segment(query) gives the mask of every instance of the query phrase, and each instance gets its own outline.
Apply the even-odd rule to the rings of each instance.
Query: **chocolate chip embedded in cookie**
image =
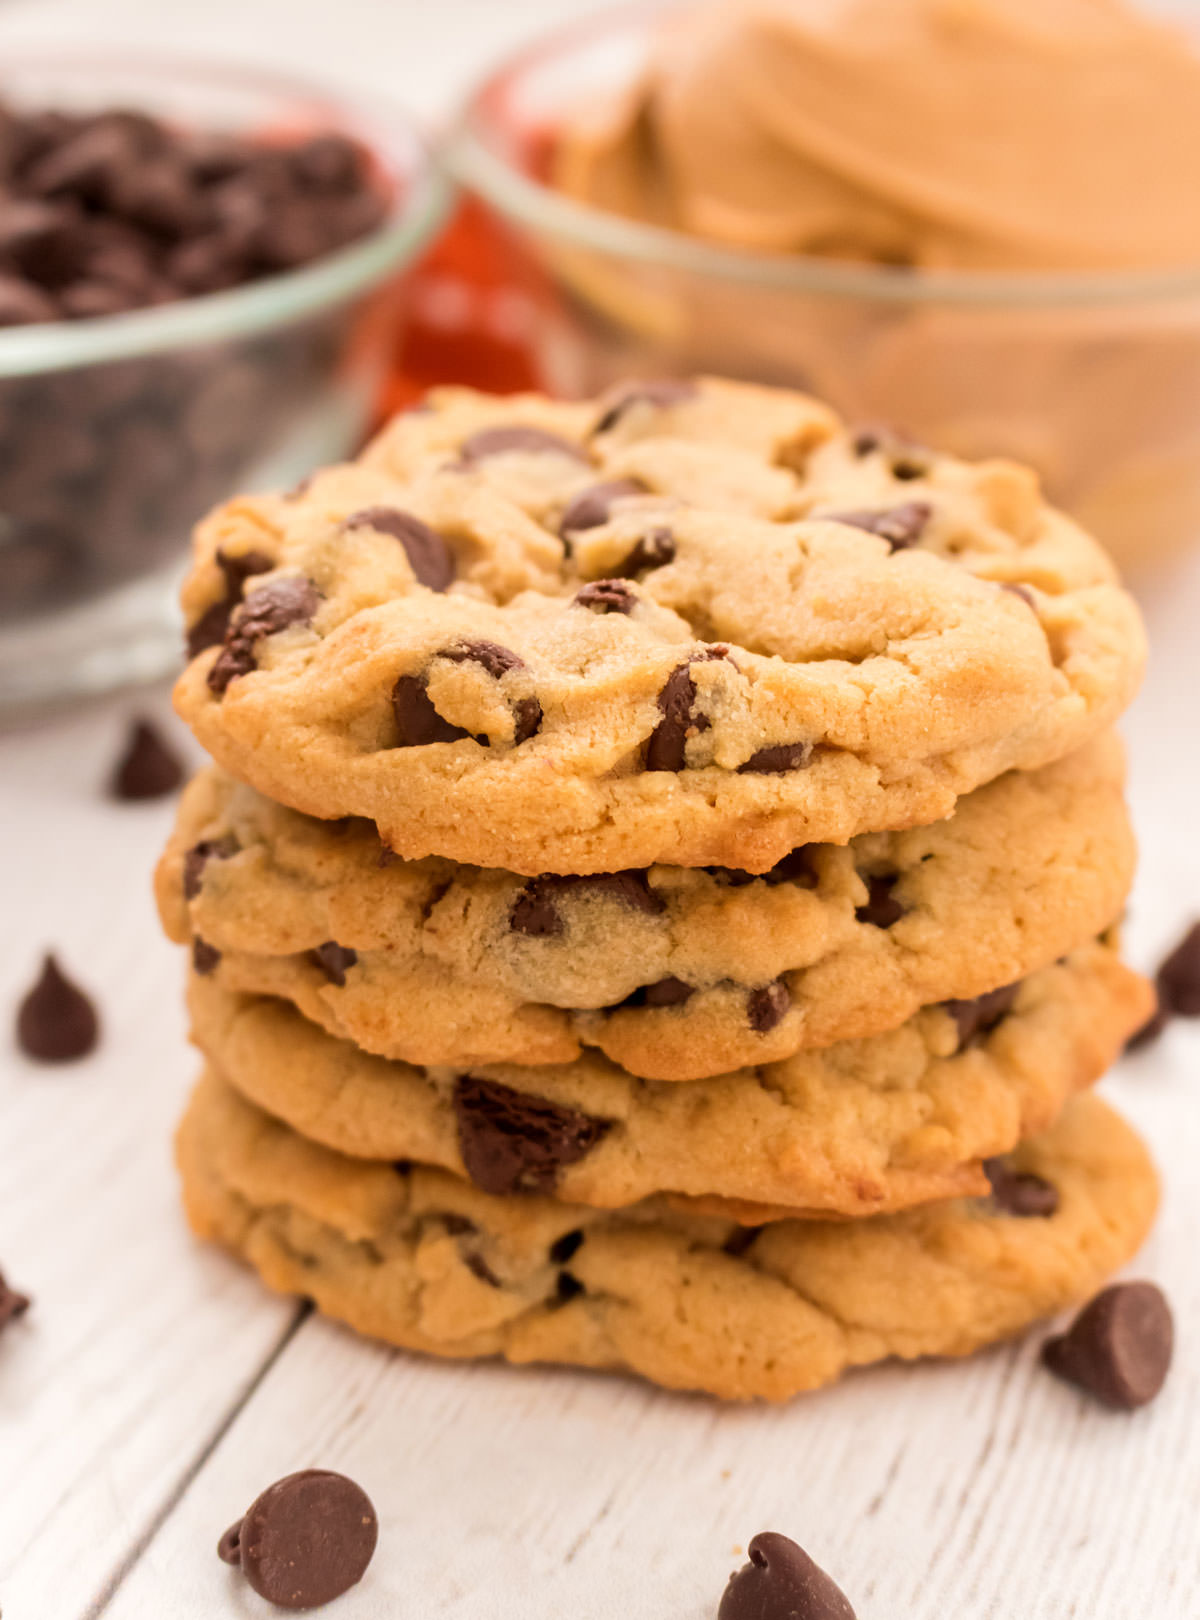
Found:
[[[455,1082],[454,1099],[463,1164],[472,1181],[486,1192],[504,1194],[520,1191],[550,1193],[555,1188],[560,1170],[584,1157],[606,1133],[607,1122],[506,1086],[472,1076],[462,1076]]]
[[[209,671],[207,683],[211,691],[219,697],[224,695],[232,681],[253,671],[257,666],[257,646],[261,640],[296,625],[308,626],[321,603],[321,595],[309,579],[288,577],[260,587],[233,612],[221,652]]]
[[[394,507],[370,507],[353,513],[345,520],[344,527],[349,530],[366,528],[395,537],[403,549],[417,582],[437,592],[444,592],[454,580],[456,572],[454,556],[446,541],[427,524],[409,512]]]

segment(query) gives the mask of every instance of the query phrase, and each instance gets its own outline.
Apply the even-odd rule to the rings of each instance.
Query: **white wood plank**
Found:
[[[0,1603],[7,1620],[75,1620],[114,1576],[279,1342],[294,1314],[287,1304],[265,1302],[247,1279],[191,1246],[178,1211],[169,1151],[170,1131],[194,1060],[183,1043],[179,956],[160,939],[152,914],[147,871],[173,810],[171,805],[108,805],[99,789],[124,729],[122,705],[91,709],[73,721],[2,739],[3,793],[0,797],[0,891],[4,896],[0,983],[5,1021],[0,1060],[0,1266],[36,1303],[0,1340]],[[42,1068],[24,1061],[9,1044],[11,1005],[25,987],[44,943],[61,947],[66,964],[95,992],[104,1022],[102,1047],[94,1059],[65,1068]]]

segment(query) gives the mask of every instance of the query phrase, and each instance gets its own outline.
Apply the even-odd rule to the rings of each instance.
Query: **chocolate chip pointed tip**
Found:
[[[23,1315],[29,1310],[32,1303],[30,1297],[11,1287],[2,1272],[0,1272],[0,1332],[10,1323]]]
[[[39,1062],[53,1064],[75,1061],[92,1053],[99,1038],[99,1019],[92,1001],[82,989],[64,973],[54,953],[46,953],[38,980],[21,1001],[17,1014],[16,1031],[18,1045],[25,1055]]]
[[[749,1561],[731,1576],[720,1603],[716,1620],[856,1620],[855,1613],[844,1593],[822,1569],[792,1539],[773,1531],[754,1536],[748,1548]]]
[[[378,1521],[373,1505],[361,1487],[345,1476],[328,1470],[309,1469],[286,1476],[267,1488],[253,1503],[244,1517],[223,1534],[216,1550],[224,1562],[240,1567],[250,1587],[266,1600],[285,1610],[300,1611],[321,1607],[346,1593],[364,1577],[378,1541]]]
[[[1151,1282],[1137,1281],[1113,1285],[1100,1293],[1084,1309],[1064,1335],[1049,1340],[1043,1347],[1043,1360],[1050,1371],[1115,1410],[1133,1411],[1151,1402],[1163,1387],[1173,1358],[1174,1326],[1171,1309],[1161,1290]]]
[[[1189,1017],[1200,1017],[1200,923],[1195,923],[1163,962],[1156,976],[1160,1007],[1168,1013],[1176,1016]]]
[[[138,801],[163,797],[176,791],[183,781],[184,770],[180,758],[166,742],[158,728],[148,719],[137,719],[132,724],[123,751],[110,779],[110,796],[120,801]]]

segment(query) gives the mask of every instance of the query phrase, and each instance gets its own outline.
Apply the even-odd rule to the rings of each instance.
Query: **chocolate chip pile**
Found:
[[[1017,538],[968,486],[973,469],[828,424],[803,397],[706,381],[635,385],[596,402],[500,401],[448,391],[393,426],[358,463],[317,473],[302,490],[233,502],[201,530],[184,600],[191,663],[177,687],[177,707],[219,762],[189,787],[157,883],[165,929],[188,952],[191,1031],[207,1065],[178,1138],[187,1210],[195,1230],[240,1252],[271,1282],[370,1334],[424,1352],[616,1368],[727,1398],[787,1398],[872,1359],[964,1354],[1096,1296],[1151,1227],[1158,1182],[1137,1135],[1087,1091],[1150,1011],[1150,987],[1121,962],[1113,930],[1133,868],[1120,765],[1104,735],[1024,771],[1001,769],[959,800],[953,819],[870,819],[864,832],[801,843],[779,807],[831,762],[811,715],[828,662],[856,670],[882,725],[893,688],[875,678],[863,583],[925,627],[938,592],[955,596],[954,630],[980,619],[1049,664],[1049,610],[1022,549],[1041,520],[1034,510]],[[1100,1296],[1045,1353],[1051,1370],[1114,1407],[1150,1400],[1171,1358],[1170,1312],[1145,1283]],[[758,1538],[720,1613],[850,1616],[844,1597],[791,1542]],[[714,816],[709,843],[679,846],[677,830],[703,794]],[[628,825],[602,813],[613,782],[640,794]],[[1014,860],[1008,846],[1053,829],[1067,843]],[[440,818],[441,801],[466,781],[472,814]],[[364,782],[387,784],[371,817],[352,797]],[[626,836],[606,865],[582,839]],[[830,626],[847,602],[854,659]],[[785,561],[761,588],[754,550]],[[524,770],[535,783],[527,800],[504,798]],[[644,855],[648,825],[669,854]],[[972,524],[986,532],[971,574]],[[604,749],[605,771],[574,774]]]
[[[381,224],[391,202],[363,147],[339,132],[320,133],[287,143],[178,129],[138,112],[117,109],[83,116],[52,110],[26,111],[0,104],[0,352],[5,329],[126,314],[234,288],[310,264],[360,239]],[[350,313],[342,308],[292,325],[284,332],[0,380],[0,621],[69,605],[144,573],[175,555],[190,524],[229,487],[280,448],[290,429],[321,396],[350,332]]]

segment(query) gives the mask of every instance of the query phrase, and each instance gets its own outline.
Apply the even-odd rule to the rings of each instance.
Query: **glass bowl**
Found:
[[[621,376],[712,372],[810,389],[855,422],[879,423],[962,456],[1010,455],[1037,467],[1051,496],[1100,537],[1127,567],[1141,567],[1200,537],[1200,269],[1129,274],[931,272],[730,249],[610,214],[568,198],[548,184],[556,133],[586,108],[627,90],[646,63],[661,6],[642,5],[557,31],[498,68],[470,97],[448,142],[447,165],[525,258],[524,284],[539,306],[529,342],[541,385],[567,395],[587,394]]]
[[[361,142],[392,201],[384,223],[353,244],[305,267],[224,291],[129,314],[0,329],[0,710],[8,711],[159,676],[179,663],[181,642],[174,598],[192,524],[213,504],[239,487],[290,486],[319,463],[346,456],[370,427],[392,364],[404,302],[402,274],[441,223],[448,189],[410,125],[393,111],[243,69],[165,59],[16,49],[0,65],[0,98],[15,105],[83,112],[130,106],[187,129],[299,139],[331,130]]]

